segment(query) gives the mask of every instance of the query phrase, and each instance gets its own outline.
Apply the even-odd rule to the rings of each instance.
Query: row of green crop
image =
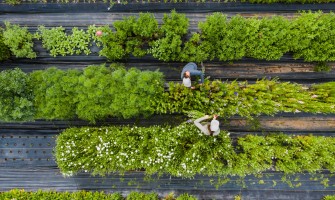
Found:
[[[62,173],[67,177],[83,171],[95,174],[104,175],[115,172],[124,172],[130,170],[145,170],[145,174],[167,174],[180,177],[190,178],[198,174],[210,176],[218,176],[227,180],[228,176],[238,176],[242,178],[248,175],[257,175],[269,170],[275,172],[282,172],[286,175],[308,172],[312,174],[324,169],[335,172],[335,138],[320,136],[290,136],[282,134],[272,134],[265,136],[249,135],[238,138],[236,146],[234,146],[228,132],[222,130],[218,136],[210,137],[202,134],[194,124],[183,123],[176,127],[163,127],[159,126],[143,127],[134,126],[89,128],[68,128],[57,137],[55,152],[56,161]]]
[[[162,73],[158,71],[141,71],[134,68],[127,71],[119,65],[113,65],[109,67],[101,66],[90,66],[81,71],[73,69],[64,71],[54,68],[50,68],[46,70],[39,70],[29,74],[23,72],[19,69],[0,71],[0,121],[28,121],[36,119],[83,119],[92,122],[110,117],[129,118],[141,116],[149,116],[153,114],[186,113],[193,111],[210,114],[216,113],[223,117],[230,117],[235,114],[251,119],[262,114],[271,115],[282,112],[335,113],[335,82],[314,85],[309,88],[302,85],[286,82],[280,82],[276,79],[270,80],[265,79],[259,80],[253,85],[246,82],[226,82],[205,80],[202,85],[198,85],[195,90],[191,90],[178,83],[170,82],[168,90],[164,92],[164,82]]]
[[[59,200],[160,200],[158,199],[165,200],[198,200],[195,197],[186,193],[181,195],[175,198],[173,193],[172,193],[163,198],[159,198],[157,193],[152,193],[132,192],[128,194],[125,199],[120,193],[114,193],[110,194],[102,192],[87,192],[87,191],[69,192],[44,191],[40,190],[35,192],[30,192],[22,190],[15,189],[7,192],[0,192],[0,200],[7,200],[11,199],[12,200],[16,199],[29,200]]]
[[[80,54],[91,54],[90,47],[94,41],[101,49],[99,55],[113,61],[127,58],[131,55],[141,57],[148,54],[162,61],[193,61],[197,62],[218,59],[222,61],[233,61],[248,57],[264,60],[278,60],[286,53],[292,52],[295,59],[301,58],[308,62],[315,61],[319,62],[334,61],[335,57],[334,49],[335,42],[332,38],[335,33],[335,13],[324,14],[320,12],[314,13],[301,13],[293,19],[287,19],[281,16],[258,18],[245,18],[238,15],[229,19],[221,13],[210,14],[205,21],[198,24],[199,32],[191,33],[190,38],[185,37],[189,32],[189,19],[183,14],[172,11],[169,15],[165,13],[160,26],[152,13],[141,13],[138,17],[132,16],[113,22],[113,27],[105,26],[100,27],[89,26],[87,30],[80,30],[74,27],[71,34],[65,33],[64,27],[47,28],[40,26],[35,34],[30,34],[26,28],[22,28],[17,25],[6,23],[6,27],[3,31],[3,39],[0,43],[3,53],[0,61],[8,58],[8,50],[17,57],[35,58],[37,54],[32,50],[33,44],[32,38],[42,39],[43,47],[49,51],[52,56]],[[98,30],[103,31],[101,36],[95,35]]]

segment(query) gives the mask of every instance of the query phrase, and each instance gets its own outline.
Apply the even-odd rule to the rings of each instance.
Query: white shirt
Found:
[[[191,87],[191,79],[189,78],[183,78],[183,85],[186,87]]]

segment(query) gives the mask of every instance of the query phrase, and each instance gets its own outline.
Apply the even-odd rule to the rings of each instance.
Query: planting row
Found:
[[[335,113],[335,82],[314,85],[309,88],[302,85],[286,82],[280,82],[276,79],[270,80],[265,79],[259,80],[253,85],[246,82],[226,82],[205,80],[202,85],[198,85],[192,90],[178,83],[170,82],[168,90],[164,92],[164,85],[163,74],[158,71],[141,71],[134,68],[127,71],[122,66],[114,65],[107,67],[103,66],[89,66],[82,71],[73,69],[65,71],[54,68],[35,71],[29,74],[24,73],[19,69],[0,71],[0,121],[28,121],[36,119],[83,119],[92,122],[110,117],[129,118],[140,116],[149,116],[153,114],[188,113],[192,111],[210,114],[218,114],[223,117],[230,117],[234,115],[239,115],[250,119],[261,114],[271,115],[282,112]]]
[[[43,47],[49,51],[52,56],[63,56],[77,54],[91,54],[90,47],[94,43],[101,48],[99,55],[105,57],[111,61],[125,59],[132,55],[136,57],[141,57],[149,54],[162,61],[191,61],[198,62],[216,59],[223,61],[233,61],[247,57],[264,60],[279,60],[285,53],[293,53],[294,59],[303,59],[308,62],[323,62],[335,60],[334,48],[335,42],[332,37],[335,33],[335,13],[324,14],[320,12],[314,13],[301,13],[291,20],[280,16],[259,18],[247,18],[237,15],[229,19],[223,13],[216,13],[208,15],[206,21],[198,23],[199,32],[189,34],[189,19],[183,14],[173,11],[169,14],[165,14],[160,26],[152,13],[141,13],[138,17],[132,16],[113,22],[113,27],[105,26],[100,27],[89,26],[87,30],[81,30],[77,28],[73,28],[71,33],[66,33],[64,27],[47,28],[40,26],[35,34],[28,33],[28,29],[7,23],[0,37],[0,43],[1,61],[9,58],[10,53],[18,57],[36,58],[36,54],[33,50],[33,37],[42,40]]]
[[[303,3],[301,4],[308,3],[327,3],[334,2],[334,0],[241,0],[241,2],[260,3]],[[185,0],[158,0],[156,1],[142,0],[141,3],[146,3],[144,2],[150,3],[154,2],[169,3],[186,3],[190,2],[203,3],[210,2],[207,0],[191,0],[193,1]],[[5,0],[5,3],[12,5],[17,5],[22,3],[23,2],[28,3],[26,2],[33,3],[47,3],[47,0],[38,0],[40,1],[32,0],[25,1],[21,0]],[[112,5],[115,4],[125,4],[130,3],[133,1],[125,0],[102,0],[103,3],[108,3]],[[73,1],[67,0],[59,0],[61,1],[57,1],[57,3],[70,3]],[[95,3],[98,1],[94,0],[87,0],[89,1],[84,1],[84,3]],[[222,1],[220,0],[209,1],[211,2],[216,2],[220,3]],[[228,0],[223,2],[236,2],[232,0]],[[75,1],[75,3],[82,2],[80,1]]]
[[[172,127],[153,126],[149,127],[123,126],[92,128],[68,128],[57,137],[55,152],[56,161],[62,173],[66,176],[71,176],[79,172],[88,172],[92,174],[104,175],[115,172],[122,173],[129,170],[145,170],[146,175],[159,174],[157,175],[167,174],[180,177],[191,178],[198,174],[209,176],[218,176],[228,180],[230,176],[238,176],[242,178],[248,175],[258,175],[266,171],[282,172],[286,175],[308,172],[313,174],[325,169],[333,173],[335,169],[335,141],[334,137],[314,136],[292,136],[281,134],[272,134],[265,136],[249,135],[238,138],[237,144],[233,145],[228,132],[222,130],[218,136],[209,136],[202,134],[194,124],[183,123],[178,126]]]
[[[5,200],[10,199],[50,199],[57,200],[55,199],[64,200],[141,200],[160,200],[158,199],[165,200],[196,200],[198,199],[186,193],[181,195],[175,198],[173,193],[172,193],[163,198],[159,198],[157,193],[150,193],[132,192],[124,198],[120,193],[114,193],[110,194],[102,192],[88,192],[84,191],[74,192],[64,192],[48,191],[44,191],[40,190],[35,192],[29,192],[22,190],[15,189],[7,192],[0,192],[0,198]]]

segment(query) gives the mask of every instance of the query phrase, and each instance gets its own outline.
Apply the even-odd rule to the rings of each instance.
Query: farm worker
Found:
[[[191,86],[191,76],[200,76],[201,78],[201,83],[205,82],[204,81],[204,75],[202,71],[198,70],[197,69],[197,65],[195,63],[191,62],[187,64],[186,64],[183,69],[181,73],[181,78],[183,81],[183,85],[186,87],[194,89],[195,88]]]
[[[205,116],[198,119],[194,121],[194,124],[206,135],[215,136],[219,134],[220,132],[219,124],[220,126],[220,124],[218,120],[217,119],[218,115],[213,115],[213,118],[211,122],[204,123],[204,125],[201,124],[201,122],[207,119],[208,119],[212,118],[208,115],[205,115]]]

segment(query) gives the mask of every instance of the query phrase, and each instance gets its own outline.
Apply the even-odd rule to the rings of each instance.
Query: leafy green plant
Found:
[[[149,194],[138,192],[131,192],[127,197],[126,199],[129,200],[140,200],[138,199],[147,200],[157,200],[159,199],[157,194],[155,193],[149,193]]]
[[[304,12],[289,20],[280,16],[257,18],[247,18],[237,15],[228,20],[226,15],[219,13],[210,14],[205,21],[198,24],[199,31],[191,33],[190,37],[186,37],[189,32],[189,21],[186,16],[173,10],[170,14],[164,14],[162,26],[160,26],[152,13],[140,13],[138,17],[130,16],[114,22],[113,27],[105,26],[100,27],[89,26],[87,31],[72,28],[72,34],[67,34],[62,26],[50,29],[40,26],[38,30],[39,34],[35,34],[35,38],[41,38],[44,47],[54,56],[60,55],[87,54],[91,53],[89,47],[94,42],[97,46],[102,48],[99,54],[111,61],[125,59],[132,55],[136,57],[141,57],[151,53],[154,58],[164,61],[190,61],[199,62],[216,59],[223,61],[230,61],[239,60],[245,57],[266,60],[279,60],[285,53],[292,53],[295,59],[303,59],[307,62],[317,62],[322,63],[335,60],[334,51],[335,42],[330,39],[335,33],[335,13]],[[33,58],[37,55],[32,50],[32,35],[24,28],[7,23],[4,33],[5,45],[9,47],[14,56]],[[330,69],[320,65],[317,69]]]
[[[113,25],[116,31],[112,31],[109,27],[105,26],[100,28],[93,26],[90,27],[90,32],[94,34],[93,30],[97,30],[99,29],[103,32],[103,36],[93,36],[94,40],[97,41],[98,45],[103,47],[99,54],[99,55],[107,57],[107,59],[112,60],[122,59],[128,57],[131,53],[135,56],[139,57],[143,56],[147,54],[147,50],[145,48],[149,42],[158,36],[158,23],[153,14],[147,13],[140,13],[137,19],[133,16],[127,17],[119,21],[115,21]]]
[[[35,58],[36,54],[33,50],[33,41],[34,36],[30,33],[26,27],[23,27],[23,28],[18,25],[13,25],[8,22],[4,22],[6,27],[3,33],[4,43],[17,58]]]
[[[6,60],[10,58],[10,52],[9,48],[5,45],[4,40],[3,33],[3,29],[0,29],[0,61],[2,61]]]
[[[14,69],[12,70],[6,70],[0,72],[0,119],[3,121],[28,121],[32,120],[35,113],[33,105],[33,100],[34,98],[32,89],[30,85],[30,77],[19,69]]]
[[[245,32],[249,31],[248,35],[246,36],[248,39],[246,43],[246,57],[252,57],[257,59],[270,60],[279,60],[283,55],[285,53],[290,51],[290,47],[289,44],[292,37],[289,31],[289,24],[288,20],[280,16],[276,16],[270,19],[266,18],[259,19],[253,18],[248,20],[247,26]]]
[[[93,122],[97,119],[102,119],[108,116],[114,116],[126,118],[129,118],[141,115],[147,116],[153,114],[155,110],[151,103],[155,96],[160,95],[163,91],[163,86],[162,73],[158,72],[141,71],[133,68],[128,71],[124,69],[117,69],[113,71],[109,68],[97,66],[93,66],[85,68],[84,72],[79,78],[79,85],[77,89],[79,92],[77,98],[78,102],[77,107],[77,114],[80,118],[89,120]]]
[[[34,95],[35,95],[34,104],[37,111],[35,118],[54,119],[72,119],[76,117],[94,122],[99,119],[103,119],[109,116],[128,118],[134,117],[142,115],[147,116],[152,114],[156,111],[151,102],[156,98],[154,97],[163,93],[163,75],[159,72],[141,71],[134,68],[127,70],[117,65],[112,65],[112,67],[101,66],[89,66],[82,71],[76,70],[69,70],[65,71],[54,68],[50,68],[46,70],[35,71],[30,75],[32,79]]]
[[[84,53],[87,55],[91,53],[89,47],[91,39],[89,34],[85,30],[80,30],[76,27],[72,29],[72,33],[73,34],[69,35],[65,33],[65,28],[61,27],[57,27],[48,29],[43,26],[38,27],[39,36],[42,40],[43,47],[50,51],[50,55],[55,57],[59,55],[63,56],[76,54],[77,55]]]
[[[158,60],[169,61],[180,60],[180,54],[182,50],[182,37],[185,36],[188,30],[189,23],[187,18],[186,18],[185,14],[179,14],[174,10],[172,10],[170,15],[164,14],[163,23],[160,29],[163,35],[161,38],[150,43],[151,48],[149,50],[150,53],[152,53],[153,57],[160,59]]]
[[[333,195],[326,195],[328,196],[324,196],[322,200],[335,200],[335,196]]]
[[[5,3],[12,5],[17,5],[21,3],[21,0],[5,0]]]
[[[335,14],[333,13],[324,14],[321,12],[311,13],[313,12],[303,12],[299,17],[292,21],[291,26],[291,30],[292,40],[289,42],[292,46],[292,50],[294,53],[294,58],[303,58],[304,60],[309,62],[314,61],[334,61],[335,59],[333,47],[335,43],[333,40],[329,39],[335,32],[334,27],[335,29],[334,21],[335,23]]]
[[[164,14],[163,19],[162,18],[163,22],[161,29],[164,34],[168,34],[171,33],[177,35],[181,35],[181,36],[186,34],[188,30],[189,25],[189,21],[186,17],[185,14],[180,14],[178,13],[174,10],[172,10],[170,14]]]
[[[35,71],[30,74],[31,80],[32,78],[34,97],[34,106],[36,109],[36,114],[35,118],[42,119],[71,119],[75,118],[76,114],[76,109],[77,99],[75,98],[78,94],[78,79],[81,73],[83,73],[78,70],[70,70],[64,71],[59,69],[53,68],[49,68],[46,70],[41,70]]]

